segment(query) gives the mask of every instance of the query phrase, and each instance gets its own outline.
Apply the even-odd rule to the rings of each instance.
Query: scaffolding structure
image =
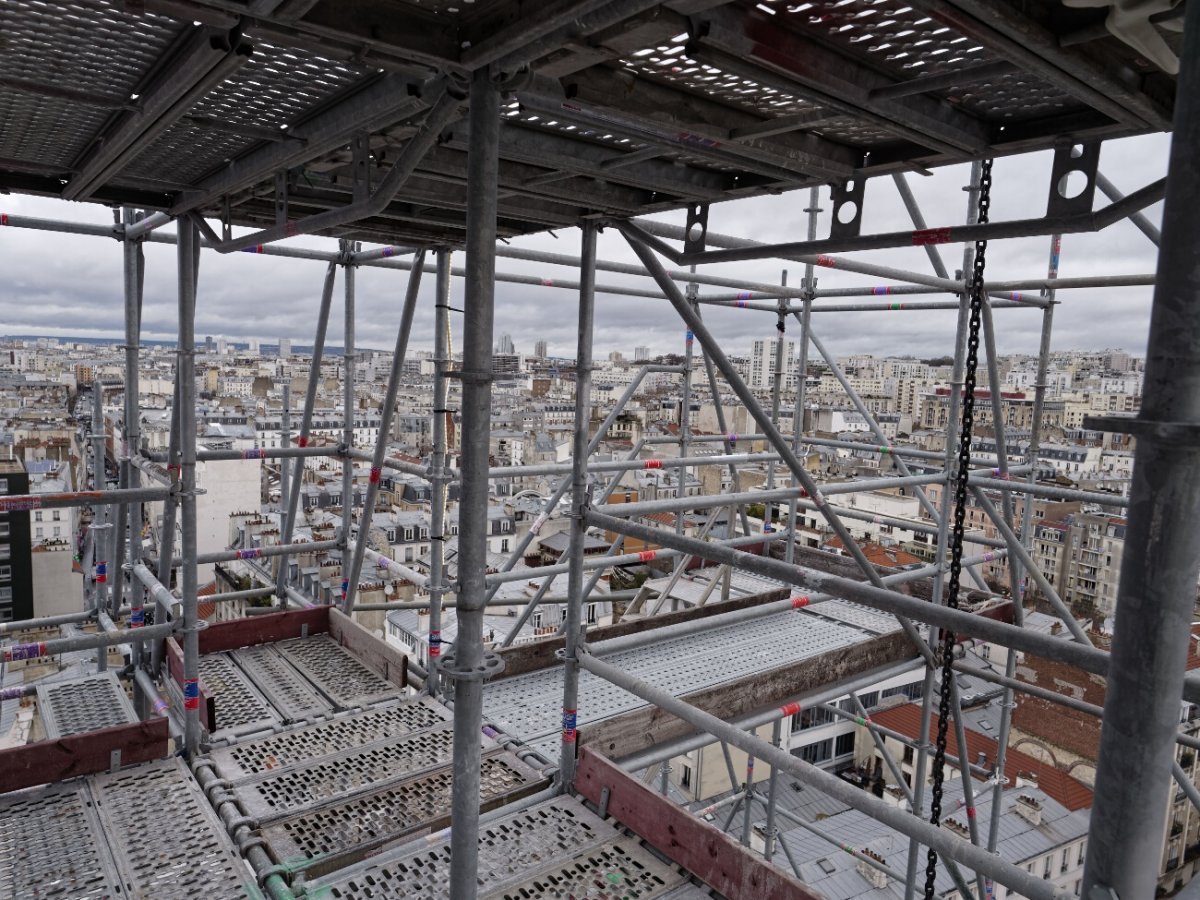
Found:
[[[935,850],[966,897],[992,880],[1029,898],[1059,897],[1051,884],[995,855],[1013,692],[1022,690],[1104,718],[1083,896],[1148,897],[1157,877],[1158,837],[1172,775],[1199,801],[1173,761],[1173,745],[1200,743],[1179,731],[1179,702],[1200,703],[1200,679],[1184,674],[1200,548],[1200,317],[1196,316],[1199,102],[1183,85],[1200,83],[1200,10],[1187,15],[1177,80],[1103,29],[1094,11],[991,0],[781,3],[603,0],[554,3],[532,15],[520,3],[361,3],[207,0],[77,1],[68,17],[16,0],[0,11],[0,26],[30,45],[25,57],[0,49],[0,189],[118,205],[112,227],[2,215],[0,225],[117,239],[124,259],[124,423],[118,488],[103,489],[102,387],[94,391],[94,490],[0,498],[4,511],[84,506],[99,510],[87,558],[112,560],[112,583],[90,590],[87,611],[23,626],[95,621],[96,633],[5,647],[6,661],[130,643],[138,690],[159,716],[168,637],[180,641],[184,751],[199,758],[203,736],[197,565],[228,560],[273,560],[271,586],[206,598],[216,603],[271,596],[271,612],[314,604],[288,577],[290,555],[327,549],[342,553],[341,610],[429,609],[429,669],[410,668],[426,696],[451,705],[453,739],[449,896],[478,896],[485,683],[504,673],[504,654],[484,649],[483,617],[503,583],[532,576],[514,568],[564,497],[570,501],[569,547],[557,564],[536,571],[542,587],[515,619],[506,647],[548,596],[555,575],[567,574],[560,731],[555,788],[587,795],[596,771],[578,684],[590,672],[686,723],[692,734],[616,755],[627,770],[647,769],[714,738],[772,767],[767,796],[729,769],[748,844],[751,804],[767,808],[767,862],[775,855],[777,771],[882,821],[910,841],[906,873],[859,858],[919,891],[918,848]],[[727,721],[610,663],[612,654],[846,599],[894,617],[906,640],[903,665],[925,667],[911,813],[884,802],[779,749],[782,721],[799,708],[792,695]],[[310,371],[294,445],[248,451],[197,450],[194,327],[205,249],[325,262]],[[972,307],[970,246],[957,274],[938,247],[1038,235],[1050,243],[1046,277],[987,283],[979,310],[984,367],[998,386],[995,312],[1037,308],[1042,316],[1030,445],[1020,465],[1007,448],[999,391],[991,391],[996,453],[969,455],[969,492],[1000,532],[982,556],[961,559],[964,576],[986,591],[978,565],[1006,558],[1014,587],[1031,578],[1070,632],[1071,641],[1023,629],[1020,596],[999,617],[946,603],[962,408]],[[1143,405],[1136,419],[1098,418],[1093,427],[1136,435],[1138,455],[1128,498],[1038,484],[1037,461],[1056,294],[1069,290],[1155,285]],[[578,292],[573,452],[569,464],[489,467],[494,292],[497,281]],[[1003,675],[971,670],[1004,688],[988,839],[979,837],[967,776],[968,838],[927,822],[932,714],[946,689],[961,748],[963,727],[954,679],[938,686],[946,635],[983,639],[1108,678],[1104,710],[1016,681],[1014,652]],[[949,426],[944,454],[893,445],[839,366],[812,316],[886,309],[957,312]],[[1031,502],[1015,516],[1013,497],[1075,499],[1128,510],[1129,528],[1111,653],[1095,647],[1032,560]],[[592,642],[582,612],[605,567],[671,558],[676,580],[694,557],[794,587],[780,600]],[[593,322],[598,293],[653,298],[669,303],[686,329],[682,366],[645,364],[593,434],[590,429]],[[198,554],[196,463],[240,458],[279,460],[283,517],[278,545]],[[170,447],[164,454],[146,451],[137,430],[144,243],[177,246],[179,332]],[[824,359],[894,466],[894,474],[835,485],[817,484],[799,458],[803,445],[839,445],[802,432],[809,352]],[[375,448],[354,449],[355,273],[361,266],[409,272]],[[833,506],[831,497],[883,487],[912,487],[927,517],[937,553],[929,567],[882,577],[851,537],[845,521],[868,515]],[[790,434],[780,427],[783,361],[777,356],[769,406],[745,382],[701,314],[706,306],[745,308],[800,331],[799,381]],[[424,272],[436,278],[432,454],[420,465],[387,457],[386,445]],[[366,530],[386,469],[430,482],[432,561],[427,576],[370,549]],[[677,457],[658,459],[645,439],[617,462],[590,459],[647,374],[678,375],[683,399]],[[1049,148],[1055,151],[1046,215],[1015,221],[977,221],[983,159]],[[1098,231],[1128,218],[1160,249],[1157,274],[1058,278],[1060,235]],[[711,202],[808,188],[808,235],[770,246],[708,231]],[[492,481],[526,475],[558,476],[541,514],[498,571],[488,571],[486,517]],[[1098,169],[1103,139],[1174,128],[1169,176],[1123,197]],[[342,440],[333,448],[309,443],[338,274],[343,284],[345,386]],[[332,457],[343,464],[342,525],[332,541],[294,541],[304,461]],[[609,504],[623,472],[728,465],[732,488],[719,495]],[[965,223],[927,222],[904,173],[973,160]],[[858,579],[797,564],[792,537],[801,509],[821,515],[862,571]],[[892,178],[914,227],[888,234],[861,234],[865,180]],[[762,259],[804,263],[800,286],[753,283],[703,272],[704,265]],[[359,584],[374,566],[419,584],[427,601],[361,605]],[[693,435],[689,423],[692,361],[701,362],[723,436]],[[506,247],[507,237],[579,225],[579,258]],[[911,245],[927,249],[933,275],[873,264],[837,254]],[[208,762],[193,773],[232,837],[246,829]],[[457,581],[451,584],[443,554],[449,484],[460,485]],[[244,853],[272,897],[294,896],[285,872],[251,842]],[[577,281],[497,273],[497,257],[578,269]],[[828,702],[860,686],[868,665],[807,689],[805,703]],[[141,545],[142,504],[164,501],[165,522],[156,560]],[[463,281],[462,366],[455,367],[448,340],[454,279]],[[619,230],[640,264],[597,259],[599,229]],[[459,384],[460,464],[454,469],[445,430],[451,383]],[[852,288],[818,288],[818,267],[854,272],[883,283]],[[773,532],[750,533],[747,504],[787,505]],[[756,434],[734,435],[720,403],[726,390],[750,413]],[[737,466],[768,463],[764,490],[738,491]],[[300,233],[337,238],[336,251],[276,245]],[[606,556],[584,556],[589,528],[618,535]],[[360,516],[352,505],[354,461],[371,467]],[[818,238],[819,185],[829,185],[833,230]],[[597,284],[600,271],[650,278],[650,287]],[[931,603],[896,590],[904,582],[932,578]],[[453,648],[442,654],[442,615],[452,608],[458,624]],[[651,513],[675,513],[676,528],[652,528],[634,520]],[[702,533],[685,536],[683,514],[709,511]],[[685,208],[685,228],[641,217]],[[1165,199],[1162,234],[1141,212]],[[1059,188],[1071,172],[1087,181],[1075,197]],[[659,551],[622,552],[626,538],[659,545]],[[750,440],[766,442],[768,453],[738,452]],[[772,723],[773,744],[753,731]],[[88,68],[101,55],[123,64]]]

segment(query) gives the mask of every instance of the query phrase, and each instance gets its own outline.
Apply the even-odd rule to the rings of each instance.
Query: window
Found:
[[[1043,861],[1043,870],[1042,877],[1049,880],[1052,867],[1052,861],[1053,853],[1045,857]]]
[[[7,522],[0,522],[0,538],[5,538],[10,536],[10,524]]]
[[[43,511],[35,511],[34,516],[34,521],[39,522],[43,521]]]
[[[692,776],[692,770],[690,765],[685,764],[682,766],[681,777],[681,786],[686,789],[691,788]]]
[[[542,627],[543,621],[543,616],[541,612],[537,612],[532,615],[530,622],[535,629]]]
[[[903,763],[907,764],[911,764],[913,761],[914,752],[912,746],[907,746],[904,750],[903,759]]]
[[[1078,851],[1077,866],[1083,866],[1086,858],[1086,847],[1087,843],[1085,839],[1078,846]]]
[[[0,602],[11,602],[13,598],[13,587],[0,587]]]
[[[590,602],[587,606],[586,615],[586,622],[590,625],[594,625],[598,622],[596,604]]]
[[[53,526],[53,536],[57,538],[61,536],[61,526]]]
[[[61,511],[57,509],[52,511],[52,520],[58,522],[56,521],[61,521]]]
[[[509,539],[505,538],[501,540],[501,546],[500,548],[501,552],[510,552],[510,543]]]
[[[793,753],[808,763],[815,764],[830,760],[832,752],[832,739],[826,739],[800,748],[799,753]]]
[[[0,494],[7,493],[8,489],[8,483],[7,479],[0,479]]]
[[[0,580],[11,580],[12,574],[12,569],[10,565],[0,565]]]
[[[839,757],[852,754],[854,750],[855,736],[853,733],[848,733],[836,737],[834,756]]]
[[[44,538],[44,528],[39,526],[35,530],[35,538]]]
[[[560,613],[560,623],[565,623],[567,618],[568,611],[566,606],[562,606],[559,611]]]
[[[1069,867],[1069,861],[1070,853],[1068,848],[1064,848],[1061,854],[1060,873],[1065,873]]]

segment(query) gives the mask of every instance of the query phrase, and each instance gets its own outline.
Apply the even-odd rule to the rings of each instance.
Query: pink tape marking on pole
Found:
[[[156,714],[163,715],[167,714],[168,705],[165,701],[158,697],[153,700],[152,706],[153,710]]]
[[[803,595],[792,598],[792,609],[800,609],[810,605],[810,597],[806,595]]]
[[[890,295],[893,289],[889,286],[877,286],[872,289],[872,294],[877,296],[884,295]]]
[[[802,708],[802,704],[799,702],[793,702],[781,706],[777,709],[782,717],[792,716],[800,712]]]
[[[922,246],[949,243],[952,238],[952,229],[948,227],[930,228],[932,229],[917,230],[912,232],[912,244],[915,246]]]
[[[541,278],[540,285],[550,287],[555,285],[554,279],[550,278]]]
[[[837,265],[837,261],[835,257],[824,255],[819,255],[816,260],[816,265],[829,268],[836,268]]]
[[[429,650],[429,656],[432,658],[440,657],[442,640],[440,631],[431,631],[428,636]]]
[[[253,549],[238,550],[236,559],[253,559],[260,558],[263,554],[262,548],[251,548]]]
[[[243,451],[242,456],[243,460],[264,459],[266,455],[264,449],[260,448],[254,448]]]
[[[297,447],[303,448],[308,446],[310,441],[309,437],[304,435],[298,436],[297,443]]]
[[[24,497],[26,498],[12,497],[8,498],[0,497],[0,512],[17,511],[22,511],[41,508],[42,502],[41,498],[37,497]]]
[[[661,459],[648,459],[644,461],[644,469],[661,469],[663,464]]]
[[[3,662],[9,662],[34,659],[48,655],[47,644],[43,642],[13,645],[4,649],[3,654]]]
[[[394,255],[395,251],[394,247],[389,245],[383,248],[381,254],[382,258],[388,258]]]
[[[976,816],[976,806],[967,806],[966,811],[968,818],[974,819]]]
[[[369,479],[371,484],[378,484],[380,481],[382,471],[380,467],[371,467]]]
[[[565,743],[575,743],[577,736],[577,710],[564,707],[562,715],[562,741]]]
[[[648,562],[654,560],[658,552],[654,550],[640,551],[638,555],[639,560],[643,562]]]
[[[0,226],[5,226],[9,225],[9,219],[8,214],[0,214]]]

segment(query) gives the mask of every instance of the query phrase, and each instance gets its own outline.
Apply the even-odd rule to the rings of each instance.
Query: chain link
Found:
[[[946,593],[946,606],[956,610],[959,605],[971,445],[974,424],[975,396],[983,302],[987,241],[976,241],[969,295],[970,313],[962,400],[961,425],[954,490],[954,516],[950,540],[950,577]],[[953,650],[956,638],[953,628],[942,631],[940,645],[941,681],[935,749],[932,770],[930,823],[936,826],[940,824],[948,727],[951,709]],[[982,161],[980,176],[977,222],[985,225],[989,220],[992,159]],[[938,857],[934,849],[928,848],[924,898],[934,900]]]

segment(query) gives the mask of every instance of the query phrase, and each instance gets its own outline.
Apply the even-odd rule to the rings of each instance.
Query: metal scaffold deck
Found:
[[[0,7],[0,190],[116,207],[111,227],[0,212],[0,248],[8,227],[116,239],[124,272],[123,427],[117,486],[105,486],[104,383],[94,383],[89,451],[96,490],[0,496],[0,513],[87,506],[96,514],[83,565],[112,561],[80,612],[0,628],[6,665],[75,653],[131,647],[125,670],[4,693],[3,701],[37,695],[45,741],[0,752],[0,893],[92,897],[672,897],[813,897],[777,828],[775,790],[782,775],[890,828],[905,848],[904,897],[915,897],[929,852],[928,889],[1061,900],[1054,883],[996,853],[1013,703],[1017,650],[1108,679],[1082,896],[1126,900],[1152,894],[1176,744],[1199,744],[1180,730],[1180,702],[1200,703],[1200,677],[1184,674],[1200,556],[1199,162],[1200,4],[1148,4],[1136,22],[1084,4],[1011,0],[549,0],[136,0],[9,0]],[[196,321],[206,254],[240,252],[323,262],[311,365],[300,411],[285,407],[282,446],[249,451],[197,449]],[[1141,412],[1092,424],[1136,436],[1138,453],[1127,498],[1043,484],[1036,476],[1055,305],[1074,290],[1154,286]],[[496,282],[578,295],[571,457],[565,462],[497,468],[489,461]],[[944,453],[890,440],[823,340],[817,313],[940,310],[957,321]],[[879,477],[818,484],[800,449],[840,443],[804,432],[805,378],[785,427],[778,356],[769,400],[748,386],[704,311],[734,306],[799,335],[799,371],[822,358],[893,466]],[[899,805],[865,792],[781,747],[783,723],[904,669],[924,672],[912,786]],[[1113,646],[1097,648],[1032,560],[1032,498],[1078,499],[1127,510],[1128,528]],[[646,363],[596,428],[591,413],[595,305],[599,294],[640,296],[673,308],[686,331],[681,364]],[[197,463],[268,459],[280,470],[280,529],[275,542],[198,553]],[[168,449],[151,452],[140,433],[139,374],[146,243],[176,246],[179,329]],[[374,447],[355,449],[356,272],[365,267],[408,273]],[[751,758],[745,783],[728,767],[746,827],[733,840],[631,775],[712,741]],[[1003,696],[992,778],[970,794],[972,761],[946,758],[947,728],[965,746],[953,651],[972,638],[1008,648],[1006,668],[985,672]],[[435,279],[432,452],[417,463],[386,452],[424,274]],[[841,496],[901,486],[920,502],[930,562],[883,573],[852,539],[847,522],[882,518],[838,503]],[[977,369],[997,386],[996,318],[1015,309],[1041,320],[1029,437],[1017,454],[995,392],[975,395]],[[385,471],[429,484],[431,555],[427,571],[379,555],[367,532]],[[1128,219],[1159,249],[1157,273],[1058,277],[1061,235],[1095,233]],[[683,411],[676,436],[637,440],[624,459],[592,460],[644,377],[675,379]],[[768,244],[717,232],[723,202],[800,190],[807,199],[807,234]],[[589,630],[584,611],[606,567],[655,561],[670,574],[657,600],[611,625]],[[491,484],[534,473],[555,479],[532,527],[498,563],[487,547]],[[1123,196],[1099,169],[1105,139],[1174,131],[1169,173]],[[1051,150],[1051,177],[1021,220],[989,219],[991,159]],[[338,443],[309,441],[338,278],[344,311],[342,417]],[[733,475],[726,492],[611,503],[622,474],[641,469],[691,472],[719,465]],[[337,532],[314,540],[297,534],[304,465],[312,457],[339,463],[343,490]],[[271,608],[206,628],[199,617],[198,566],[243,560],[265,585],[203,598],[215,604],[264,598]],[[356,623],[354,612],[420,608],[430,627],[426,667]],[[926,220],[909,176],[968,162],[965,209]],[[1044,237],[1048,270],[1007,282],[985,276],[988,242]],[[979,567],[1004,561],[1014,586],[1030,577],[1065,634],[1024,627],[1022,602],[989,590]],[[912,227],[864,233],[865,184],[873,178],[895,185]],[[335,551],[342,585],[331,606],[313,602],[289,562]],[[838,566],[818,566],[794,539],[800,514],[817,516],[843,544]],[[525,568],[525,552],[560,504],[568,510],[567,547],[555,565]],[[709,267],[768,258],[804,265],[798,285],[756,283]],[[526,644],[516,638],[564,574],[566,615],[557,634]],[[944,770],[964,772],[951,793],[991,823],[963,834],[939,822]],[[578,226],[579,257],[507,246],[510,238]],[[362,587],[384,570],[421,588],[418,601],[364,603]],[[687,569],[702,562],[714,572],[692,610],[660,610]],[[923,247],[932,272],[911,271],[844,254],[897,247]],[[719,435],[694,433],[687,412],[701,379],[713,396]],[[997,531],[965,553],[962,514],[970,499]],[[576,281],[497,272],[498,258],[576,270]],[[485,647],[485,613],[524,602],[508,635]],[[991,400],[993,452],[970,447],[971,421]],[[618,233],[638,262],[598,259],[599,230]],[[746,508],[764,502],[781,511],[770,533],[750,533]],[[864,287],[818,288],[817,268],[861,274]],[[767,465],[763,490],[738,490],[737,468]],[[458,489],[457,553],[447,556],[449,487]],[[750,807],[765,809],[765,851],[750,848]],[[141,529],[151,503],[164,517],[152,556]],[[464,312],[460,366],[449,351],[450,312]],[[770,799],[754,787],[753,759],[771,768]],[[590,532],[612,535],[606,556],[584,554]],[[1096,716],[1099,707],[1042,689],[1053,701]],[[597,284],[598,271],[638,277],[640,286]],[[532,599],[497,595],[515,581],[535,583]],[[821,195],[829,201],[830,233],[817,235]],[[756,433],[733,433],[733,403]],[[1161,233],[1143,212],[1163,201]],[[354,463],[368,474],[356,505]]]

